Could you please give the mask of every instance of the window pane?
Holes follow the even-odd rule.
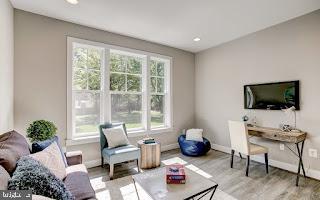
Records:
[[[127,75],[127,91],[140,92],[141,90],[141,80],[140,76],[134,75]]]
[[[88,73],[88,84],[89,90],[100,90],[100,71],[94,70],[89,70]]]
[[[157,65],[156,67],[157,64],[155,60],[150,60],[150,64],[151,76],[156,76],[157,74]]]
[[[111,73],[110,80],[110,90],[113,91],[125,91],[126,78],[125,77],[126,75],[125,74]]]
[[[163,93],[164,91],[164,78],[157,78],[157,92],[159,93]]]
[[[73,88],[74,90],[78,90],[87,89],[87,77],[86,70],[84,69],[78,68],[74,68],[73,77],[74,75],[73,80]]]
[[[87,53],[87,49],[83,48],[74,48],[73,53],[73,67],[85,68],[86,67]]]
[[[125,72],[126,70],[126,64],[127,64],[126,60],[126,56],[114,53],[111,53],[110,56],[110,69],[111,67],[110,71],[113,72]]]
[[[127,73],[136,74],[141,74],[142,59],[137,57],[130,57],[129,56],[128,61]]]
[[[88,134],[89,133],[98,133],[98,127],[100,123],[100,94],[98,93],[82,92],[74,92],[74,100],[75,128],[75,132],[76,136],[83,136]]]
[[[152,95],[151,98],[151,127],[155,127],[164,126],[164,95]]]
[[[135,128],[142,128],[142,118],[141,95],[113,94],[111,96],[111,116],[112,122],[125,122],[128,129]]]
[[[88,68],[93,69],[100,70],[101,64],[101,51],[94,49],[88,49],[88,59],[87,64]]]
[[[151,92],[154,93],[156,92],[156,79],[158,78],[152,77],[151,78]]]
[[[158,76],[162,76],[163,78],[164,74],[164,68],[165,64],[162,62],[158,62],[157,65],[157,74]]]

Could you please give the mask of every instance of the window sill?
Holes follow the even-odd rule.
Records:
[[[91,136],[83,137],[72,139],[67,139],[66,142],[66,146],[73,146],[86,144],[95,143],[99,143],[100,139],[100,136],[98,135],[94,136]],[[129,138],[133,138],[143,136],[147,136],[149,133],[149,136],[154,134],[158,134],[165,133],[173,131],[173,129],[164,127],[165,128],[159,128],[149,131],[142,130],[134,131],[130,131],[128,132],[128,136]]]

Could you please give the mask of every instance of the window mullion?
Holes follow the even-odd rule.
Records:
[[[110,83],[110,49],[106,48],[105,51],[104,68],[104,74],[103,72],[104,80],[104,85],[103,90],[105,91],[104,94],[104,105],[103,110],[104,122],[111,122],[111,102]]]
[[[148,133],[151,129],[151,104],[150,87],[151,82],[150,73],[150,56],[147,56],[147,58],[146,63],[144,68],[145,74],[145,81],[143,81],[145,86],[145,93],[144,91],[145,100],[146,102],[142,105],[144,106],[143,110],[145,111],[145,124],[147,132]]]

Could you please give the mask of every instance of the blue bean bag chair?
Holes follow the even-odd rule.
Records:
[[[204,155],[211,149],[211,145],[209,141],[205,138],[203,138],[203,142],[186,140],[186,134],[185,136],[184,134],[179,136],[178,141],[182,154],[187,156],[191,156],[195,157]]]

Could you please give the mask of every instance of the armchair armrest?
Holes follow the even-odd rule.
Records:
[[[72,151],[70,152],[66,152],[65,154],[67,162],[67,163],[69,166],[73,165],[82,164],[82,151]]]

